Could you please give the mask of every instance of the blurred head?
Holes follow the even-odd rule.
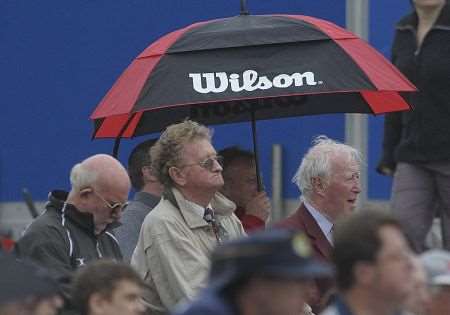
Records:
[[[54,315],[62,305],[63,301],[59,294],[60,290],[58,284],[47,271],[35,265],[28,262],[18,261],[12,256],[0,255],[0,314],[5,315]]]
[[[125,169],[118,160],[108,155],[103,154],[99,154],[90,157],[80,163],[76,164],[72,169],[70,177],[72,188],[67,201],[77,207],[80,211],[92,214],[97,234],[105,229],[108,224],[114,223],[120,219],[124,207],[127,201],[130,188],[130,180]]]
[[[400,307],[406,299],[411,288],[412,264],[412,253],[397,220],[389,214],[383,212],[363,209],[354,213],[338,222],[334,231],[334,245],[332,256],[337,269],[337,285],[343,292],[358,291],[389,306]]]
[[[156,142],[156,139],[149,139],[137,145],[132,151],[129,157],[128,162],[128,173],[133,187],[136,191],[140,191],[147,187],[151,185],[152,192],[157,191],[159,196],[162,193],[163,187],[159,182],[154,174],[151,166],[150,149],[152,145]]]
[[[73,305],[83,314],[90,315],[134,315],[143,314],[145,308],[141,300],[143,286],[143,282],[139,275],[128,265],[106,260],[99,260],[79,270],[74,278],[72,296]]]
[[[318,210],[324,213],[330,220],[334,221],[343,215],[351,213],[355,207],[358,195],[361,191],[360,182],[360,172],[361,156],[359,152],[350,146],[340,143],[323,136],[319,136],[314,140],[313,145],[308,151],[302,160],[300,165],[292,180],[299,188],[303,198],[310,203]]]
[[[225,243],[214,251],[212,257],[212,264],[209,281],[211,290],[217,290],[234,303],[239,310],[239,314],[301,314],[307,297],[311,279],[332,276],[332,270],[327,264],[317,261],[312,256],[312,251],[307,237],[301,233],[283,230],[267,230],[263,232],[257,232],[245,238]]]
[[[405,302],[405,310],[406,310],[415,315],[428,315],[430,310],[430,304],[431,300],[430,293],[427,281],[427,275],[423,266],[421,262],[417,257],[413,257],[413,264],[412,283],[410,291],[407,298]]]
[[[231,147],[219,151],[219,155],[223,157],[223,169],[224,185],[222,189],[223,194],[234,202],[239,207],[245,207],[252,198],[254,198],[257,193],[257,179],[254,154],[249,151],[243,150],[236,146]]]

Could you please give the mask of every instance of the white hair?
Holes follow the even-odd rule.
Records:
[[[88,169],[81,163],[76,163],[78,164],[74,165],[71,171],[70,176],[70,180],[72,188],[72,190],[79,191],[87,187],[89,187],[93,185],[97,179],[98,175],[96,171],[89,169]]]
[[[305,200],[310,202],[313,190],[313,179],[318,177],[323,179],[327,183],[331,175],[331,162],[336,153],[348,154],[350,160],[356,161],[359,165],[362,160],[360,152],[351,146],[333,140],[323,135],[319,135],[312,141],[313,145],[304,156],[298,169],[291,181],[298,186],[302,196]]]

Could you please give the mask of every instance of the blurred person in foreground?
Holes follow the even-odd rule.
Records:
[[[338,289],[338,293],[332,305],[325,310],[321,315],[396,315],[402,308],[412,289],[413,259],[413,254],[403,233],[399,222],[391,215],[380,211],[366,210],[362,209],[339,221],[334,232],[334,246],[332,256],[337,273],[336,278]]]
[[[430,250],[422,254],[420,258],[426,270],[428,278],[428,283],[430,287],[430,293],[431,297],[430,306],[428,314],[431,315],[446,315],[450,314],[450,252],[443,250],[433,249],[435,250]]]
[[[141,299],[144,283],[138,274],[128,265],[108,260],[98,260],[79,270],[77,272],[74,278],[72,292],[72,303],[80,315],[139,315],[144,314],[145,308]]]
[[[130,181],[126,171],[119,161],[108,155],[99,154],[90,157],[74,166],[70,174],[71,189],[69,193],[60,190],[56,190],[50,193],[45,212],[33,221],[15,246],[16,253],[22,258],[28,258],[52,272],[63,285],[69,285],[73,272],[78,268],[94,260],[106,257],[121,260],[122,256],[118,243],[111,230],[118,225],[130,189]],[[65,293],[69,293],[66,288]]]
[[[332,268],[327,264],[314,259],[308,239],[303,233],[284,230],[267,230],[260,232],[255,232],[248,237],[226,243],[216,249],[213,254],[208,286],[193,303],[179,306],[176,315],[277,315],[294,315],[311,314],[310,308],[305,304],[308,287],[311,280],[320,277],[328,277],[332,275]]]
[[[450,250],[450,129],[449,125],[450,117],[450,7],[447,0],[412,0],[413,11],[398,22],[392,49],[392,63],[418,88],[418,92],[409,94],[407,99],[413,110],[405,112],[391,113],[385,115],[383,147],[383,153],[377,169],[380,173],[393,176],[391,207],[394,213],[402,223],[408,236],[412,240],[415,251],[421,252],[426,249],[425,244],[426,237],[432,225],[437,209],[444,222],[443,244]]]
[[[430,315],[430,305],[431,299],[430,292],[427,279],[427,274],[421,261],[416,255],[413,259],[413,263],[412,284],[410,292],[404,304],[402,315]]]
[[[13,256],[0,254],[0,315],[55,315],[64,302],[59,294],[60,290],[57,281],[54,280],[47,271],[29,262],[17,261]]]
[[[337,142],[324,136],[319,136],[313,140],[313,145],[304,156],[292,181],[298,186],[301,193],[301,203],[297,211],[287,218],[273,225],[278,228],[298,229],[304,232],[311,242],[315,256],[323,261],[330,262],[333,245],[332,234],[336,220],[352,213],[356,206],[358,196],[361,191],[360,178],[361,154],[354,148],[348,145]],[[317,287],[311,291],[309,302],[315,312],[319,312],[324,308],[333,292],[333,281],[328,280],[324,281],[317,281]]]
[[[253,153],[249,151],[243,150],[236,146],[223,148],[218,154],[223,157],[223,169],[224,185],[221,191],[224,195],[235,203],[237,207],[235,213],[242,223],[246,232],[248,233],[255,230],[264,229],[271,212],[271,203],[265,191],[258,191],[258,187],[255,163],[255,157]]]
[[[150,153],[152,166],[158,179],[164,186],[165,190],[161,200],[155,208],[147,215],[141,228],[138,242],[132,257],[131,263],[138,271],[147,284],[148,290],[145,290],[144,299],[152,314],[167,314],[175,304],[184,299],[191,300],[206,284],[211,252],[220,242],[245,235],[241,222],[234,214],[235,204],[218,192],[223,185],[221,160],[211,143],[211,131],[206,127],[190,120],[171,125],[162,133],[159,139],[152,147]]]
[[[122,216],[121,221],[122,225],[118,227],[115,231],[125,261],[130,261],[133,252],[136,246],[139,235],[140,228],[146,215],[154,208],[159,201],[163,190],[162,184],[157,180],[151,166],[150,149],[157,139],[150,139],[138,144],[132,151],[128,160],[128,172],[132,186],[136,191],[133,200],[129,202]]]

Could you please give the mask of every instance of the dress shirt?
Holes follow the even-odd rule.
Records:
[[[326,237],[330,244],[333,244],[332,237],[332,235],[333,223],[330,222],[327,217],[323,215],[320,211],[316,210],[313,206],[304,200],[304,204],[306,208],[313,217],[319,226],[321,230]]]

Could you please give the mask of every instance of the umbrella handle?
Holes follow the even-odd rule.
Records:
[[[254,106],[256,106],[252,104],[251,109],[251,122],[252,130],[253,148],[255,163],[256,174],[257,180],[257,190],[258,192],[263,190],[263,187],[260,174],[259,161],[259,156],[257,142],[256,126],[255,111]]]
[[[136,114],[137,113],[132,113],[120,131],[118,135],[115,140],[113,149],[112,154],[112,155],[114,158],[118,158],[118,153],[121,139],[124,133],[128,127],[131,121],[134,117]]]

